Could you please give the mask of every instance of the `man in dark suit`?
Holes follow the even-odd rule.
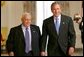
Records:
[[[61,5],[59,3],[55,2],[53,4],[52,2],[51,9],[51,10],[53,14],[54,15],[48,18],[43,21],[42,33],[41,46],[41,55],[44,56],[46,55],[45,50],[47,38],[47,36],[49,36],[47,48],[47,55],[50,56],[65,56],[70,55],[71,56],[73,54],[75,46],[75,39],[76,37],[74,28],[72,19],[70,18],[72,17],[66,16],[61,14]]]
[[[83,1],[82,3],[82,8],[81,12],[82,14],[82,18],[80,22],[79,20],[79,22],[78,25],[79,23],[79,28],[81,32],[81,41],[83,45]]]
[[[83,16],[82,19],[80,23],[79,24],[79,28],[81,32],[81,41],[83,45]]]
[[[31,15],[30,14],[26,12],[26,13],[23,14],[21,20],[22,20],[22,24],[16,27],[12,28],[11,29],[9,34],[8,37],[6,44],[6,47],[9,55],[12,56],[39,56],[40,48],[39,44],[40,36],[40,30],[38,26],[34,25],[31,24]]]

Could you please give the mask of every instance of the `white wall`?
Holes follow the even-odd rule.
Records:
[[[7,5],[5,3],[2,7],[1,5],[1,27],[5,27],[9,25],[7,25],[8,20],[7,16],[6,12],[7,14]]]
[[[74,15],[74,14],[79,13],[81,16],[81,2],[83,1],[69,1],[70,5],[70,15],[73,19]]]
[[[6,27],[8,31],[7,35],[8,35],[10,28],[11,28],[20,24],[21,24],[21,16],[23,12],[23,5],[22,1],[16,1],[18,2],[14,1],[6,1],[6,4],[2,7],[1,8],[1,27]]]
[[[36,20],[37,18],[36,25],[38,25],[39,26],[41,31],[42,31],[42,25],[44,17],[43,14],[43,1],[37,1],[36,4]]]
[[[74,18],[74,14],[78,13],[79,14],[81,15],[81,2],[83,1],[72,1],[68,2],[70,3],[70,15],[72,18],[73,19]],[[77,48],[81,48],[82,47],[81,40],[81,33],[79,29],[79,24],[74,21],[74,26],[76,33],[76,46]]]
[[[7,6],[6,7],[2,7],[1,9],[1,13],[2,17],[1,15],[2,19],[1,17],[2,25],[1,25],[3,28],[4,24],[7,24],[4,26],[12,27],[17,25],[20,24],[21,20],[20,22],[21,15],[23,12],[23,5],[21,1],[16,1],[18,2],[12,1],[6,1],[7,3],[6,4]],[[4,13],[4,14],[3,15],[3,13]],[[5,16],[4,17],[4,15],[5,15]],[[5,23],[5,22],[6,22],[7,23]]]
[[[51,3],[54,1],[37,1],[36,4],[37,9],[36,7],[37,12],[36,10],[37,14],[36,12],[37,15],[36,16],[37,20],[36,25],[38,25],[40,28],[42,34],[42,28],[43,20],[51,16],[52,15],[50,5],[51,7]],[[46,49],[44,50],[47,50],[47,43],[46,45]],[[48,40],[47,38],[47,42],[48,44]]]
[[[37,13],[36,18],[37,19],[36,26],[37,24],[40,28],[40,29],[42,33],[42,28],[43,20],[51,16],[52,15],[50,5],[51,7],[51,3],[54,1],[37,1],[36,4],[36,13],[37,11],[36,15]]]
[[[18,25],[21,24],[21,16],[23,12],[23,6],[22,1],[16,1],[18,2],[14,1],[13,2],[9,2],[12,4],[9,4],[8,13],[8,19],[9,17],[8,21],[9,19],[8,24],[9,29],[10,28]]]

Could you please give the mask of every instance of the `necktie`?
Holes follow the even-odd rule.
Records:
[[[59,34],[59,30],[60,24],[58,17],[56,17],[56,22],[55,26],[56,28],[57,34]]]
[[[29,51],[29,45],[30,47],[29,40],[29,33],[28,28],[26,28],[25,33],[25,45],[26,43],[25,48],[25,52],[28,53]]]

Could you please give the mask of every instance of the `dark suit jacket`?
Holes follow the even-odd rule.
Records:
[[[82,20],[79,25],[79,28],[81,32],[81,40],[83,44],[83,23],[82,25],[83,21],[83,17],[82,16]]]
[[[16,57],[17,56],[24,56],[25,52],[25,44],[24,35],[22,30],[22,26],[20,24],[19,26],[12,28],[11,29],[9,34],[8,37],[6,44],[6,47],[8,52],[13,51]],[[32,44],[32,49],[34,56],[39,56],[39,50],[40,52],[39,48],[40,49],[39,45],[40,35],[40,30],[38,26],[32,25],[30,26],[31,30]]]
[[[79,25],[79,28],[83,34],[83,24],[82,26],[83,21],[83,17],[82,16],[82,20]]]
[[[44,51],[45,49],[47,37],[48,34],[49,38],[48,43],[48,48],[47,46],[48,49],[47,48],[48,52],[49,54],[53,54],[53,51],[55,51],[56,45],[56,40],[58,41],[58,45],[61,47],[62,51],[66,54],[68,47],[75,47],[75,39],[76,37],[74,28],[72,19],[70,19],[72,18],[64,15],[61,15],[61,20],[59,32],[59,36],[57,33],[55,27],[53,16],[52,16],[48,18],[43,21],[42,33],[41,46],[41,50]],[[58,38],[59,39],[57,39],[57,38]]]

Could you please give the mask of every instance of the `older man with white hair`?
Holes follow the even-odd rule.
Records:
[[[39,56],[40,47],[39,49],[40,46],[39,45],[40,40],[39,42],[40,38],[40,30],[38,26],[34,25],[31,24],[31,17],[30,13],[25,12],[25,14],[24,12],[21,19],[22,23],[22,24],[16,27],[11,28],[10,32],[8,36],[7,42],[6,43],[6,47],[9,55],[12,56]]]

